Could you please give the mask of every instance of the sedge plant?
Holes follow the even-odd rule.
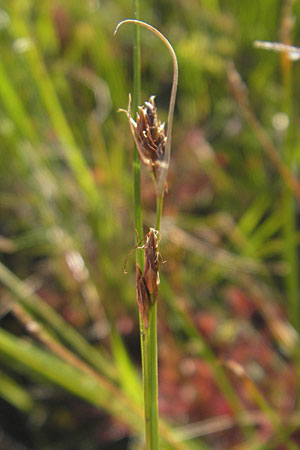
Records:
[[[141,351],[142,356],[144,399],[146,446],[147,450],[155,450],[159,448],[158,416],[158,375],[157,352],[157,303],[159,280],[159,271],[158,267],[160,232],[164,194],[167,188],[166,179],[170,160],[172,127],[178,80],[178,65],[176,55],[172,46],[162,33],[152,26],[137,19],[128,19],[119,23],[116,28],[115,35],[121,25],[129,23],[145,27],[161,39],[170,52],[173,63],[173,80],[169,106],[167,130],[165,134],[164,124],[159,121],[155,101],[155,96],[151,96],[149,100],[145,102],[144,106],[138,106],[136,121],[131,117],[131,98],[130,94],[128,108],[125,112],[128,118],[131,132],[136,145],[139,158],[147,168],[153,180],[156,192],[156,221],[155,228],[150,228],[144,240],[144,245],[137,247],[144,252],[143,259],[137,257],[136,274],[136,285],[137,299],[140,315]],[[135,200],[140,197],[140,191],[135,189],[141,185],[134,175]],[[141,222],[141,213],[138,218]]]

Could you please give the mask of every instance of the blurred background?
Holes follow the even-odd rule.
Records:
[[[0,139],[1,143],[0,210],[0,448],[6,450],[135,450],[143,448],[143,420],[138,315],[135,297],[135,268],[134,253],[127,260],[127,275],[123,274],[124,259],[135,246],[132,193],[132,157],[133,145],[126,116],[116,111],[126,107],[133,88],[133,26],[127,24],[113,37],[114,28],[120,20],[134,16],[131,0],[42,0],[0,0]],[[298,220],[300,189],[297,177],[300,153],[299,124],[300,67],[297,52],[281,53],[254,48],[253,43],[257,39],[298,45],[300,2],[289,0],[240,0],[140,0],[140,18],[161,30],[174,46],[179,61],[179,85],[173,130],[171,165],[168,177],[169,191],[165,199],[161,247],[162,258],[159,303],[159,404],[162,421],[161,448],[184,450],[299,449],[300,442],[299,390],[300,386],[300,320],[298,246],[299,241]],[[160,118],[166,121],[173,67],[166,49],[155,36],[141,28],[142,102],[155,94]],[[145,231],[154,224],[155,194],[150,176],[142,167],[142,196]]]

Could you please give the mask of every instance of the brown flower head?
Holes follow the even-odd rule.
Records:
[[[150,294],[153,294],[153,299],[155,303],[157,298],[158,286],[160,281],[159,277],[158,262],[158,231],[151,227],[150,230],[146,237],[146,241],[144,246],[145,252],[145,260],[144,277],[146,282],[147,288]]]
[[[157,182],[159,175],[159,171],[166,165],[165,158],[165,154],[167,138],[165,134],[165,124],[160,122],[157,116],[157,109],[155,105],[155,96],[151,96],[149,100],[145,102],[144,106],[139,106],[135,122],[131,115],[130,107],[131,103],[131,98],[129,95],[129,103],[127,111],[123,110],[126,113],[129,120],[131,131],[135,141],[141,160],[145,164],[149,171],[153,173],[155,179]]]
[[[136,269],[136,287],[137,301],[140,313],[142,318],[143,324],[145,329],[147,329],[149,324],[149,313],[151,305],[151,300],[147,287],[145,279],[139,266],[137,264]]]
[[[146,240],[144,245],[139,249],[144,249],[145,253],[145,257],[144,274],[137,264],[136,283],[137,301],[142,318],[144,326],[147,330],[149,322],[149,315],[151,307],[157,300],[158,286],[160,281],[159,277],[158,262],[158,243],[159,235],[158,231],[151,227],[150,230],[146,236]]]
[[[157,114],[153,96],[146,102],[144,107],[139,107],[139,111],[136,122],[131,118],[130,111],[130,106],[131,98],[129,95],[129,104],[126,113],[129,120],[131,131],[138,149],[140,157],[143,162],[154,176],[157,196],[163,196],[165,190],[167,186],[166,181],[170,160],[172,127],[174,111],[178,80],[178,65],[176,55],[172,46],[165,36],[154,27],[144,22],[134,19],[126,19],[118,24],[114,33],[115,35],[122,24],[129,23],[134,23],[146,28],[155,34],[164,43],[171,55],[173,63],[173,80],[170,98],[168,117],[167,133],[164,132],[164,126],[157,118]]]
[[[151,96],[148,102],[147,101],[143,107],[140,106],[137,115],[137,119],[133,126],[136,138],[138,142],[138,149],[141,159],[151,172],[152,170],[156,179],[158,171],[164,159],[165,154],[166,138],[164,129],[165,125],[158,120],[157,113],[157,109],[155,105],[155,97]]]

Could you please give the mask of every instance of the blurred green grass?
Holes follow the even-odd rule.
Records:
[[[112,33],[118,21],[133,15],[131,1],[62,1],[0,0],[0,128],[1,150],[0,204],[1,296],[0,375],[1,446],[7,450],[30,449],[142,448],[143,429],[138,328],[133,259],[128,258],[127,277],[123,275],[123,261],[134,246],[131,168],[132,146],[127,121],[117,110],[126,107],[132,87],[132,28],[126,28],[115,38]],[[228,63],[233,60],[249,90],[250,105],[292,175],[297,176],[299,156],[299,62],[293,62],[287,87],[281,55],[253,48],[254,39],[279,41],[286,1],[163,1],[141,2],[141,18],[159,28],[173,44],[178,57],[180,77],[174,127],[172,157],[162,233],[162,278],[159,303],[160,407],[163,420],[161,427],[162,448],[202,449],[299,448],[299,420],[297,413],[299,380],[298,206],[235,100],[228,83]],[[166,118],[171,79],[171,65],[160,42],[142,31],[142,101],[155,93],[161,118]],[[155,194],[146,172],[141,173],[145,222],[151,224],[155,209]],[[207,432],[204,425],[218,416],[232,419],[231,425],[219,431],[217,420]],[[290,115],[290,127],[287,132],[276,125],[280,111]],[[298,43],[299,25],[296,20],[292,29],[292,42]],[[300,14],[299,1],[292,7],[295,18]]]

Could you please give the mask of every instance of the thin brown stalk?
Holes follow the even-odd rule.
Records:
[[[170,221],[163,221],[163,230],[168,237],[169,241],[178,246],[196,253],[206,260],[212,262],[222,268],[227,273],[230,275],[234,275],[244,273],[267,274],[266,268],[259,262],[253,259],[239,256],[225,249],[216,246],[202,239],[193,236],[174,224]]]
[[[282,42],[286,45],[291,45],[291,40],[293,25],[294,27],[293,7],[296,1],[297,0],[285,0],[282,8],[281,15],[281,24],[279,32],[280,37]]]
[[[230,63],[227,69],[228,81],[233,94],[245,118],[253,130],[263,149],[277,170],[286,185],[290,188],[297,198],[298,202],[300,202],[300,185],[298,181],[283,162],[280,157],[275,146],[270,138],[261,125],[251,107],[245,85],[241,79],[240,75],[237,71],[232,63]]]
[[[273,337],[279,344],[289,355],[293,355],[297,351],[299,344],[299,337],[296,331],[286,319],[282,318],[278,309],[274,303],[274,292],[269,289],[266,285],[249,275],[243,274],[239,277],[239,283],[242,287],[250,296],[253,302],[263,317],[267,325],[269,330]]]

